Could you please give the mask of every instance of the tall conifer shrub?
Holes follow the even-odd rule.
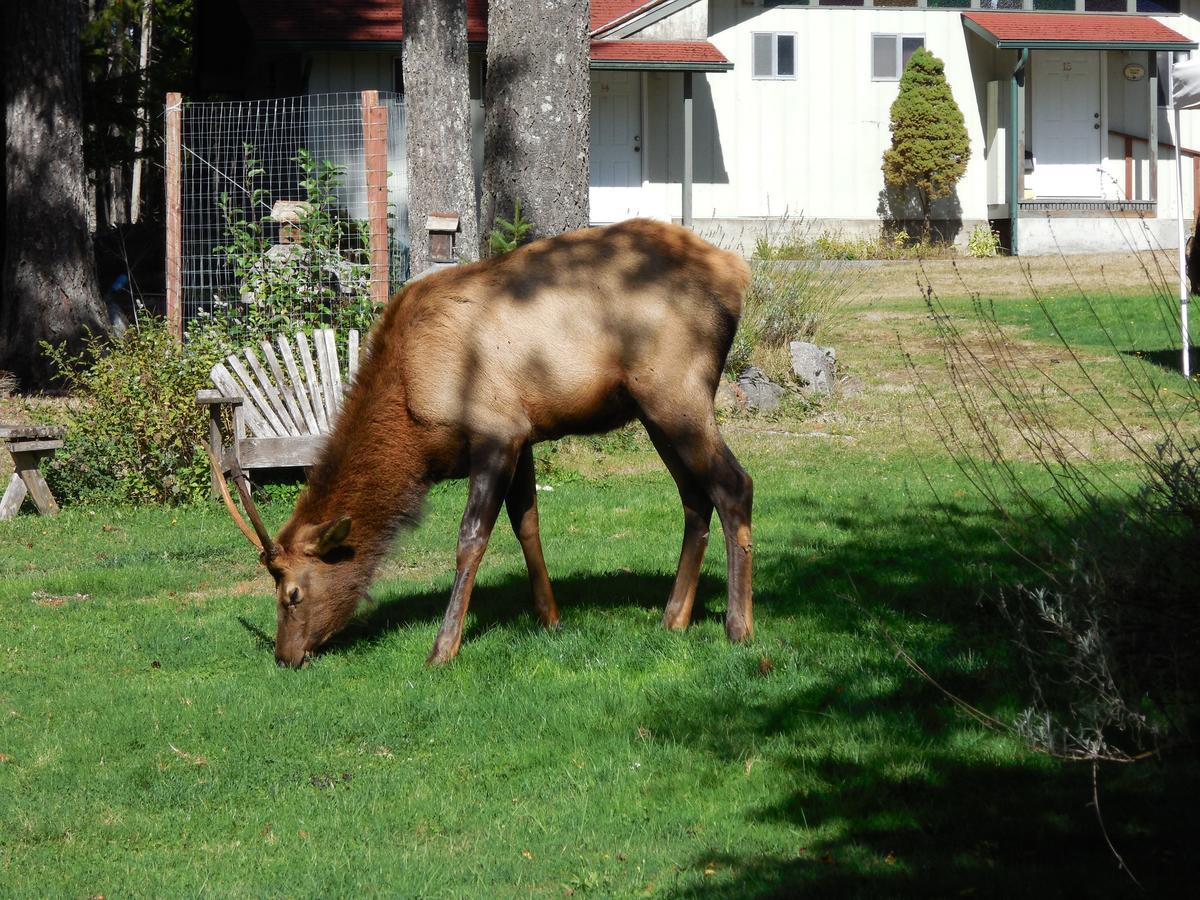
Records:
[[[951,195],[965,172],[970,155],[970,146],[963,115],[946,80],[943,61],[922,47],[913,53],[900,80],[899,93],[890,110],[891,147],[884,152],[882,169],[887,187],[896,191],[915,193],[920,205],[925,238],[929,236],[931,207],[934,201]]]

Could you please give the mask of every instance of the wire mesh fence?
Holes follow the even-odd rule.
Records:
[[[185,333],[199,318],[214,317],[230,331],[280,324],[333,325],[369,317],[373,298],[385,297],[408,276],[408,232],[404,105],[398,94],[368,92],[328,94],[241,102],[183,104],[180,176],[180,313]],[[381,125],[380,106],[386,113],[386,135]]]

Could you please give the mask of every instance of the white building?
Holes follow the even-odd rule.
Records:
[[[947,79],[967,122],[971,160],[954,197],[934,207],[938,230],[962,240],[977,223],[990,222],[1020,252],[1123,250],[1130,241],[1175,246],[1175,146],[1163,98],[1171,59],[1194,52],[1200,35],[1200,0],[592,0],[592,220],[599,223],[640,215],[674,219],[748,240],[784,218],[842,231],[875,231],[881,226],[882,154],[890,144],[889,117],[903,63],[921,45],[945,61]],[[288,47],[303,71],[300,92],[391,89],[399,71],[399,33],[380,31],[381,6],[396,11],[400,4],[363,0],[375,39],[303,32],[305,1],[247,3],[240,3],[261,47]],[[1186,111],[1183,115],[1184,214],[1191,222],[1200,203],[1200,115]],[[482,1],[471,0],[475,55],[481,56],[485,13]],[[288,40],[279,40],[271,8],[287,7]]]

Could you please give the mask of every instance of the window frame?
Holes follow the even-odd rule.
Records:
[[[785,31],[752,31],[751,36],[751,63],[750,67],[752,80],[788,81],[797,79],[798,61],[797,47],[798,49],[797,32]],[[755,38],[760,35],[767,35],[772,38],[771,45],[771,74],[764,75],[755,73],[754,69],[755,57]],[[779,38],[784,36],[792,38],[793,57],[792,74],[788,75],[778,75]]]
[[[927,48],[926,33],[910,33],[872,32],[870,38],[871,82],[898,82],[903,75],[904,63],[903,43],[905,39],[920,39],[922,48]],[[880,76],[875,71],[875,38],[895,38],[896,57],[896,74],[892,76]]]

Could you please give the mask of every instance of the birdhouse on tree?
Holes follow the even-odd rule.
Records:
[[[452,263],[456,261],[454,253],[457,234],[460,228],[458,215],[450,212],[434,212],[428,216],[426,225],[429,236],[429,245],[431,262],[438,264]]]

